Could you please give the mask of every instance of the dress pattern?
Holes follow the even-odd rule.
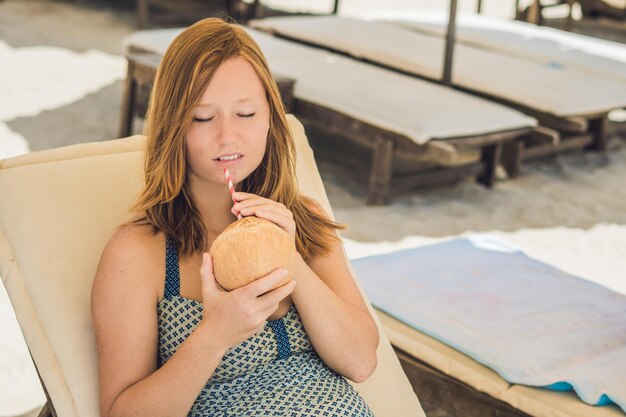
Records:
[[[283,318],[268,321],[262,330],[246,340],[228,350],[195,401],[188,416],[195,417],[287,416],[292,417],[321,416],[374,417],[363,399],[345,378],[331,370],[315,352],[294,304]],[[166,241],[166,270],[164,299],[157,305],[159,326],[159,368],[177,351],[178,347],[193,331],[202,319],[203,307],[201,302],[179,296],[180,278],[177,249],[174,240],[168,237]]]

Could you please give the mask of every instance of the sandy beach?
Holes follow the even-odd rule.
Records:
[[[626,122],[612,122],[609,127],[610,145],[607,153],[579,152],[525,164],[521,176],[513,180],[500,178],[492,190],[470,180],[451,186],[423,189],[393,197],[389,205],[373,207],[365,205],[366,191],[364,184],[351,182],[340,167],[323,158],[317,161],[336,219],[349,227],[342,235],[349,258],[427,244],[469,233],[490,233],[516,244],[529,255],[583,278],[599,283],[626,295]],[[126,65],[121,40],[136,30],[133,8],[101,1],[65,2],[4,0],[0,5],[0,158],[78,143],[115,139],[117,134]],[[0,417],[31,415],[46,401],[4,288],[0,284],[0,325],[6,338],[0,338]],[[511,17],[514,2],[485,2],[484,10],[492,16]],[[344,2],[341,11],[349,15],[381,4],[372,0],[360,5],[355,0]],[[310,139],[314,146],[325,147],[340,140],[330,135],[310,130]],[[399,9],[413,8],[414,0],[386,2]],[[620,34],[611,28],[606,36],[626,42],[626,29]],[[422,7],[433,9],[441,7],[439,1],[426,1]],[[471,11],[475,2],[461,2],[461,11]],[[284,6],[285,0],[271,0],[267,5]],[[329,2],[320,4],[321,11],[331,7]],[[355,152],[352,158],[361,158],[362,154]]]

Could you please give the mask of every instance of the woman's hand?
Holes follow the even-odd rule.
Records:
[[[240,212],[243,217],[253,215],[271,221],[283,229],[295,242],[296,228],[292,212],[282,204],[274,201],[254,194],[242,192],[235,192],[233,196],[237,202],[230,210],[236,217]]]
[[[227,292],[220,288],[214,277],[212,259],[208,253],[204,253],[202,266],[200,270],[202,281],[203,317],[199,327],[207,328],[214,338],[221,341],[221,347],[226,350],[244,341],[264,328],[267,318],[277,310],[280,301],[292,293],[295,287],[295,283],[293,279],[281,286],[272,290],[284,277],[287,272],[283,269],[278,269],[263,277],[233,291]]]

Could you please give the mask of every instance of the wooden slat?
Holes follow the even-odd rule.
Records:
[[[430,409],[434,408],[445,411],[455,416],[472,417],[533,417],[504,402],[490,396],[450,376],[411,356],[398,348],[393,347],[408,378],[424,409]]]
[[[476,148],[488,145],[490,145],[506,141],[532,133],[535,128],[524,128],[509,130],[501,132],[497,132],[489,134],[447,139],[437,139],[447,143],[452,144],[462,148]]]
[[[552,145],[545,145],[525,148],[523,152],[523,161],[531,160],[567,152],[575,151],[583,149],[593,143],[594,138],[592,134],[587,134],[570,137],[562,138],[560,144],[556,146]]]
[[[390,190],[392,194],[420,188],[452,183],[460,181],[469,177],[475,177],[481,174],[484,168],[482,164],[477,163],[460,166],[459,167],[447,168],[439,168],[417,171],[412,173],[397,175],[391,179],[391,183]]]
[[[561,140],[561,136],[559,132],[555,130],[542,126],[537,126],[533,131],[531,135],[525,140],[525,144],[529,147],[533,145],[547,145],[558,146]]]
[[[586,116],[566,117],[557,116],[552,114],[546,113],[536,109],[530,108],[519,103],[488,94],[484,92],[477,90],[455,86],[458,90],[482,97],[494,102],[499,103],[518,110],[533,117],[538,121],[540,125],[565,133],[585,133],[588,129],[587,119],[597,117],[595,114]]]

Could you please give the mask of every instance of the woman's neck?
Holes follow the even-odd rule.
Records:
[[[236,220],[236,216],[232,214],[231,209],[233,204],[230,192],[227,186],[219,184],[195,181],[190,180],[190,190],[196,207],[207,230],[210,235],[218,235],[229,225]]]

